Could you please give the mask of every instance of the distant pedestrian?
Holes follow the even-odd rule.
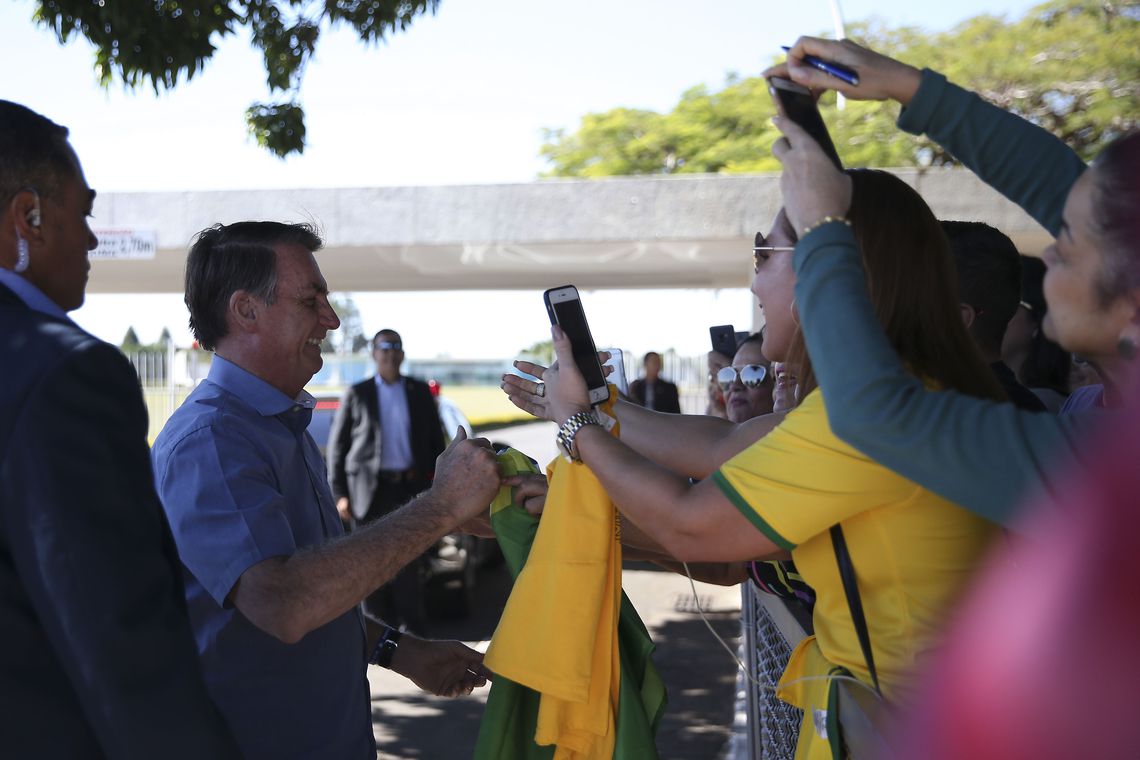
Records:
[[[354,385],[345,392],[330,430],[327,458],[330,485],[342,520],[360,526],[387,515],[430,486],[437,459],[446,447],[438,407],[426,382],[400,374],[405,355],[401,335],[389,328],[376,333],[372,342],[372,355],[376,365],[376,375]],[[422,557],[406,565],[395,578],[364,601],[367,612],[378,619],[422,633],[425,625],[420,582]]]
[[[662,366],[662,359],[660,354],[651,351],[644,356],[644,377],[634,381],[630,386],[630,397],[634,402],[651,410],[676,414],[680,414],[679,395],[676,385],[660,377]]]

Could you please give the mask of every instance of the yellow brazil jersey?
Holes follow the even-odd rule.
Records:
[[[888,702],[901,699],[921,657],[937,644],[951,610],[977,569],[983,554],[999,534],[998,527],[939,497],[877,463],[835,437],[829,426],[822,396],[817,389],[771,433],[723,465],[712,477],[728,498],[760,530],[779,546],[789,549],[802,576],[818,593],[813,617],[818,648],[827,661],[846,668],[868,684],[870,680],[845,597],[829,532],[830,526],[841,522],[856,573],[880,682]],[[793,660],[787,673],[805,672]]]

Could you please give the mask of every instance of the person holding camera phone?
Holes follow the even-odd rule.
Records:
[[[999,532],[996,527],[897,474],[837,439],[828,426],[828,404],[813,382],[813,359],[805,350],[801,316],[795,304],[791,253],[801,234],[781,208],[768,235],[759,235],[753,250],[755,273],[752,288],[767,316],[763,352],[768,360],[789,362],[798,381],[797,406],[787,413],[760,416],[740,425],[704,416],[664,415],[619,401],[613,407],[620,423],[620,441],[590,421],[571,431],[568,452],[591,469],[623,516],[623,539],[635,528],[673,557],[688,562],[735,562],[792,557],[805,581],[818,593],[814,616],[816,635],[798,649],[786,671],[780,696],[807,710],[808,724],[800,731],[805,752],[820,752],[812,711],[827,711],[834,683],[826,677],[835,667],[890,702],[903,700],[912,681],[915,660],[939,642],[944,620]],[[864,242],[875,302],[894,341],[914,372],[933,384],[996,400],[1004,397],[960,320],[951,256],[937,219],[912,187],[883,171],[848,171],[854,191],[846,222]],[[584,383],[564,334],[553,330],[557,362],[551,369],[520,362],[519,368],[545,385],[509,375],[503,383],[514,404],[556,423],[591,418]],[[841,524],[858,577],[874,655],[875,677],[862,652],[839,576],[829,529]]]
[[[987,518],[1010,524],[1027,495],[1043,486],[1054,490],[1068,471],[1057,463],[1080,460],[1086,430],[1097,423],[1101,411],[1137,403],[1140,381],[1140,214],[1140,131],[1121,136],[1106,147],[1091,168],[1052,134],[952,84],[935,71],[921,70],[866,49],[847,39],[840,42],[802,37],[790,51],[788,61],[764,73],[788,77],[809,88],[832,88],[856,100],[895,100],[903,106],[898,123],[906,132],[928,134],[997,190],[1020,205],[1057,238],[1042,254],[1046,264],[1044,333],[1064,349],[1087,357],[1098,369],[1106,384],[1081,412],[1059,418],[1024,412],[959,393],[932,392],[910,373],[878,323],[868,299],[859,241],[840,220],[852,202],[851,179],[836,170],[799,127],[782,118],[776,124],[786,134],[772,148],[785,167],[780,182],[792,223],[816,233],[801,240],[795,252],[796,297],[820,386],[834,404],[832,426],[839,438],[887,466]],[[809,53],[856,69],[860,84],[853,87],[801,64]],[[845,359],[852,353],[862,358],[854,364]]]

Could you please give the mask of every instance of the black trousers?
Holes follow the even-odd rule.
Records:
[[[425,560],[422,554],[407,564],[387,583],[368,596],[363,603],[365,612],[373,618],[377,618],[394,627],[404,627],[416,634],[423,634],[427,628],[422,595]],[[381,482],[365,517],[359,524],[366,524],[389,514],[405,504],[428,486],[414,481],[395,482]]]

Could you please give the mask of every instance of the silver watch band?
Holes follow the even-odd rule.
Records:
[[[556,440],[565,455],[570,461],[579,462],[581,458],[574,444],[575,438],[580,429],[588,425],[601,425],[596,411],[591,410],[584,412],[579,412],[573,415],[562,424],[556,436]]]

